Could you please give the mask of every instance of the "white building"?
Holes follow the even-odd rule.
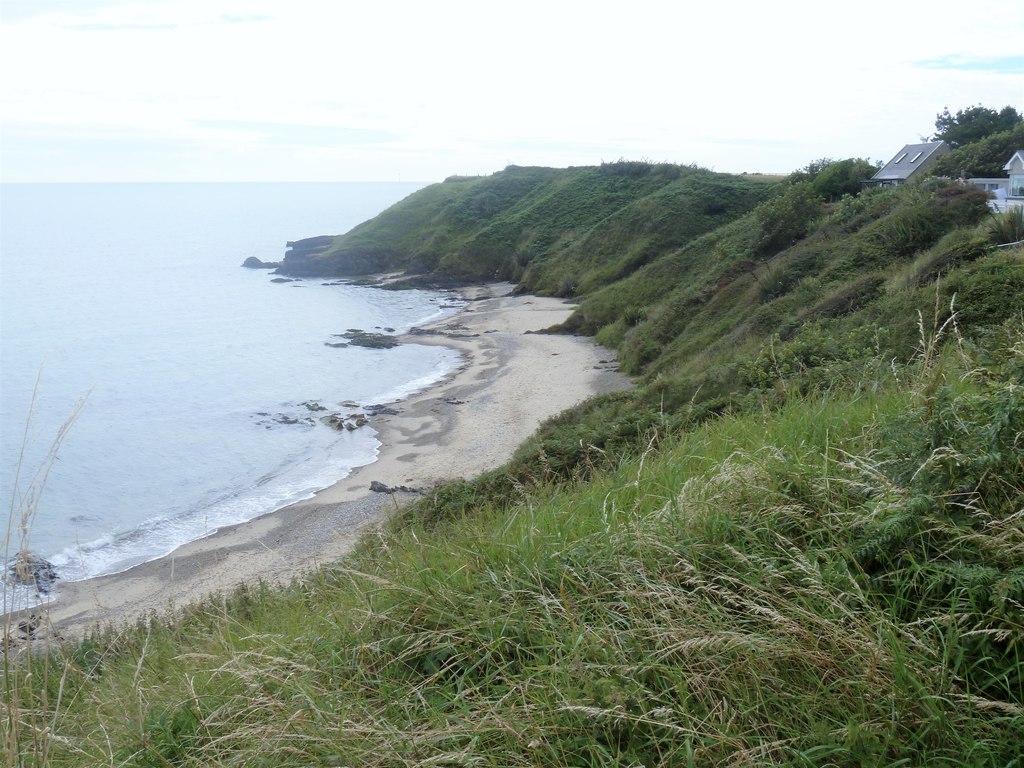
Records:
[[[1003,168],[1008,174],[1008,191],[1007,195],[1009,199],[1019,198],[1024,199],[1024,150],[1017,150]]]

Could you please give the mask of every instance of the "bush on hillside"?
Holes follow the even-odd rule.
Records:
[[[669,179],[677,179],[681,174],[682,170],[680,166],[668,163],[662,163],[656,164],[646,160],[632,161],[621,158],[614,162],[602,162],[599,168],[600,174],[616,176],[639,177],[656,173],[664,176]]]
[[[991,242],[998,245],[1016,243],[1024,240],[1024,207],[1015,207],[1007,211],[995,216],[988,226],[987,231]]]
[[[858,195],[861,190],[861,182],[872,177],[878,168],[866,159],[856,158],[851,158],[833,163],[826,168],[811,182],[816,193],[827,201],[835,201],[846,195]]]
[[[942,284],[944,293],[950,297],[955,294],[959,321],[971,335],[981,328],[1002,322],[1008,317],[1021,316],[1024,312],[1024,253],[1019,248],[1007,253],[997,254],[992,257],[974,263],[964,270],[952,274]]]
[[[973,186],[955,183],[948,180],[930,179],[917,188],[908,188],[903,197],[904,204],[889,215],[881,219],[873,226],[870,239],[890,257],[903,258],[931,247],[946,233],[958,227],[975,226],[988,214],[987,193]]]
[[[942,633],[947,654],[976,693],[1024,705],[1024,560],[1020,559],[1024,544],[1020,520],[1024,503],[1024,419],[1024,352],[1016,329],[1017,344],[999,351],[995,364],[975,366],[966,385],[961,378],[942,384],[941,357],[924,363],[924,385],[910,411],[881,427],[879,452],[872,472],[882,472],[892,485],[874,504],[874,513],[855,534],[856,560],[875,596],[903,620]]]
[[[758,206],[754,211],[760,232],[756,247],[759,256],[767,258],[792,245],[807,234],[813,221],[822,213],[821,203],[811,183],[807,182],[799,182],[786,188],[774,197]]]
[[[804,326],[794,338],[785,341],[776,333],[763,346],[755,358],[738,366],[740,382],[747,387],[758,390],[771,389],[780,385],[795,386],[801,394],[819,387],[828,387],[845,379],[845,372],[840,376],[840,370],[845,368],[842,364],[863,360],[877,353],[881,329],[865,326],[846,334],[837,334],[837,328],[815,323]]]
[[[986,239],[967,228],[960,228],[946,234],[936,245],[922,253],[902,272],[893,281],[894,286],[901,289],[921,287],[933,281],[955,266],[973,261],[985,255],[990,248]]]
[[[827,201],[836,201],[846,195],[858,195],[861,190],[861,181],[871,178],[878,168],[868,160],[860,158],[849,158],[837,161],[830,158],[822,158],[791,174],[788,178],[791,183],[806,181],[811,183],[816,195]]]

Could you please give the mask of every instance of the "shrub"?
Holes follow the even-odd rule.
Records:
[[[877,345],[876,329],[864,326],[842,336],[820,324],[806,325],[792,340],[783,341],[778,334],[769,339],[754,359],[739,366],[740,380],[744,385],[758,389],[767,389],[779,383],[797,381],[801,391],[808,391],[822,382],[827,385],[834,379],[838,379],[836,364],[859,360],[872,355]]]
[[[851,158],[832,163],[822,170],[811,182],[815,193],[820,197],[829,201],[835,201],[846,195],[856,196],[861,190],[860,182],[871,177],[876,172],[876,167],[866,159]]]
[[[874,471],[884,472],[891,484],[883,496],[876,500],[872,517],[857,531],[854,547],[858,566],[864,571],[878,600],[889,606],[903,621],[939,630],[951,660],[976,692],[1024,705],[1024,569],[1020,557],[1021,538],[1020,519],[1024,493],[1024,393],[1018,379],[1024,371],[1024,352],[1019,337],[1001,366],[976,367],[971,382],[934,385],[941,377],[941,358],[923,369],[922,387],[910,409],[882,425]]]
[[[990,241],[995,244],[1007,244],[1016,243],[1024,240],[1024,207],[1018,206],[994,217],[988,224],[987,231]]]
[[[973,261],[984,255],[988,250],[988,245],[985,239],[976,235],[971,229],[963,228],[949,233],[934,246],[917,257],[894,281],[895,287],[902,289],[920,287],[936,279],[943,271],[958,265]]]
[[[957,294],[958,320],[970,332],[979,327],[1001,323],[1006,318],[1024,312],[1024,255],[1019,250],[978,262],[969,269],[951,276],[942,286],[947,295]]]
[[[880,289],[884,282],[883,278],[875,272],[845,283],[834,289],[827,294],[812,307],[807,314],[811,317],[837,317],[855,311],[869,302],[879,295]]]
[[[821,204],[811,184],[807,182],[800,182],[787,188],[779,194],[755,208],[756,217],[760,232],[756,247],[757,253],[763,257],[768,257],[790,246],[807,234],[814,219],[818,217],[822,210]]]
[[[972,186],[961,185],[944,180],[930,179],[917,188],[911,188],[903,193],[905,204],[877,223],[872,230],[872,239],[891,256],[902,258],[931,247],[947,232],[955,228],[977,225],[988,213],[987,193]]]

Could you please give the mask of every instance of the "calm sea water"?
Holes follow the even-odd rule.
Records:
[[[118,571],[169,552],[178,545],[308,496],[375,458],[378,444],[371,429],[340,433],[322,424],[305,403],[317,403],[337,412],[343,400],[366,404],[390,402],[436,381],[459,363],[453,350],[407,344],[388,350],[327,346],[347,329],[405,328],[454,312],[452,296],[421,291],[395,292],[310,281],[276,284],[269,273],[239,268],[246,256],[279,261],[287,240],[346,231],[422,186],[417,184],[43,184],[0,187],[0,497],[12,512],[11,548],[20,546],[23,511],[34,508],[27,526],[29,549],[56,564],[63,579],[75,580]],[[74,417],[53,461],[46,460],[65,421]]]

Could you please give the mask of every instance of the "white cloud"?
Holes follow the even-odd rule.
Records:
[[[936,112],[978,104],[1024,108],[1024,73],[1014,70],[1024,23],[1007,15],[1003,3],[981,0],[965,16],[961,5],[946,1],[919,7],[870,0],[853,7],[809,2],[689,4],[581,2],[494,4],[445,1],[348,4],[321,0],[140,0],[77,2],[6,0],[0,56],[4,110],[4,180],[109,179],[438,179],[453,173],[488,173],[507,164],[585,165],[623,156],[706,165],[721,170],[789,171],[821,156],[887,158],[894,147],[932,132]]]

